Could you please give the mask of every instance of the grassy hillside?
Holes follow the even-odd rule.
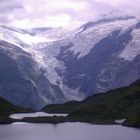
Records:
[[[69,101],[69,102],[62,104],[54,104],[48,105],[42,109],[42,111],[50,113],[63,113],[67,114],[73,111],[74,108],[78,105],[79,105],[80,102],[76,101]]]
[[[112,90],[104,94],[97,94],[92,96],[81,102],[69,102],[62,105],[51,105],[44,108],[43,110],[48,112],[55,113],[69,113],[68,117],[66,118],[69,120],[74,120],[86,122],[106,124],[110,123],[114,123],[114,120],[119,119],[126,119],[126,121],[122,124],[130,126],[140,127],[140,81],[136,81],[136,82],[127,87],[122,88],[114,90]]]

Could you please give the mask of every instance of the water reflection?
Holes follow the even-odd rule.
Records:
[[[106,125],[92,125],[84,123],[64,123],[55,125],[49,124],[35,124],[29,123],[31,124],[18,124],[4,125],[0,125],[0,140],[139,140],[140,138],[140,130],[138,129],[125,127],[113,125],[108,126]]]

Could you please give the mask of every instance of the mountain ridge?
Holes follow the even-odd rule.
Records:
[[[11,54],[10,47],[5,55],[12,55],[10,56],[17,64],[18,68],[20,68],[21,75],[23,74],[30,77],[28,83],[30,83],[34,88],[39,89],[39,96],[41,95],[44,101],[43,107],[46,104],[61,102],[65,102],[69,100],[82,100],[87,97],[93,94],[100,92],[105,92],[109,90],[129,85],[136,80],[140,78],[140,74],[139,70],[140,66],[139,48],[140,42],[139,43],[140,31],[139,20],[133,17],[115,17],[109,20],[102,18],[104,19],[99,20],[95,26],[91,26],[78,34],[77,33],[78,30],[81,31],[81,29],[70,31],[63,29],[52,29],[48,30],[48,28],[42,32],[42,28],[37,30],[38,34],[34,35],[27,31],[20,30],[14,29],[14,31],[8,28],[1,26],[0,29],[0,39],[8,43],[12,46],[16,47]],[[6,48],[6,43],[1,47],[1,51]],[[34,66],[31,69],[29,68],[32,62]],[[17,62],[18,56],[22,57]],[[36,75],[41,75],[42,78],[40,78]],[[11,100],[16,101],[11,96]],[[37,81],[37,77],[41,80]],[[32,71],[33,75],[32,74],[28,71]],[[23,52],[19,53],[21,49]],[[25,57],[23,54],[27,53]],[[17,93],[16,96],[20,96]]]

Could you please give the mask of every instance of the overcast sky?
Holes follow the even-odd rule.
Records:
[[[110,11],[121,10],[122,14],[125,14],[134,15],[138,17],[140,12],[140,0],[0,0],[0,24],[6,24],[17,27],[22,28],[41,27],[45,27],[49,26],[58,27],[63,26],[78,25],[85,22],[97,19],[99,15],[103,15],[110,12]]]

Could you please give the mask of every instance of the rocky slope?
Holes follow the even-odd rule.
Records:
[[[100,92],[104,92],[116,88],[126,86],[140,78],[140,73],[139,69],[140,65],[140,59],[139,54],[140,44],[139,40],[140,34],[139,22],[134,18],[120,18],[109,20],[111,19],[102,20],[97,23],[89,23],[81,27],[78,32],[71,40],[71,44],[63,48],[57,58],[63,62],[67,70],[63,72],[59,71],[59,75],[62,76],[62,80],[64,84],[73,89],[78,89],[78,93],[83,93],[86,97],[94,93]]]
[[[77,29],[64,39],[59,40],[46,43],[39,43],[36,45],[36,49],[43,57],[42,65],[48,74],[47,79],[48,77],[49,81],[55,85],[58,85],[67,98],[69,100],[78,99],[80,100],[92,94],[99,92],[104,92],[116,88],[126,86],[140,78],[139,65],[139,54],[140,44],[139,40],[140,32],[140,24],[139,20],[134,17],[126,16],[124,17],[107,18],[94,22],[89,22]]]
[[[136,18],[127,16],[125,17],[119,17],[106,19],[102,19],[96,22],[90,22],[82,26],[78,29],[67,39],[53,42],[50,44],[45,45],[39,50],[44,53],[44,57],[49,58],[50,62],[45,61],[46,65],[50,66],[51,71],[48,78],[51,81],[55,84],[59,86],[64,93],[68,93],[81,99],[98,92],[104,92],[116,88],[126,86],[140,78],[140,56],[139,58],[140,50],[140,44],[139,40],[140,36],[140,22]]]
[[[42,70],[37,66],[37,62],[34,59],[30,53],[28,53],[19,47],[17,46],[1,40],[0,43],[0,96],[6,99],[14,104],[19,106],[28,107],[36,109],[40,109],[45,105],[50,103],[59,102],[63,102],[65,99],[64,95],[58,87],[51,84],[43,74]]]

